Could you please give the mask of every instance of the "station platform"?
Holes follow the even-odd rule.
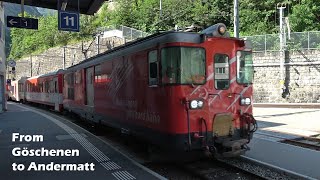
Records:
[[[78,180],[91,179],[100,180],[113,179],[123,180],[140,179],[166,179],[161,176],[124,155],[89,132],[63,118],[50,113],[46,113],[46,111],[34,109],[21,104],[8,103],[8,111],[0,114],[0,175],[1,179],[23,180],[30,179],[62,180],[66,179],[70,180],[74,179]]]
[[[320,137],[320,109],[286,108],[270,108],[254,107],[253,111],[259,127],[252,140],[249,145],[251,150],[246,153],[245,158],[282,170],[295,175],[302,179],[320,179],[320,173],[319,169],[320,163],[320,151],[318,151],[294,145],[287,144],[280,142],[286,139],[294,139],[304,137]]]
[[[254,116],[258,122],[259,130],[262,130],[266,132],[272,132],[300,136],[314,136],[320,134],[320,109],[298,108],[270,108],[254,107],[253,112]]]

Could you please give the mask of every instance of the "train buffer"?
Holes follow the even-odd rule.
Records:
[[[103,180],[110,179],[126,180],[137,179],[165,179],[159,175],[129,158],[87,131],[58,116],[17,104],[8,103],[8,111],[0,115],[0,175],[2,179],[47,179],[61,180],[66,179],[78,179],[76,180],[87,179]]]

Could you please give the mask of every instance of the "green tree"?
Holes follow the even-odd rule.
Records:
[[[81,15],[80,20],[80,33],[72,32],[58,31],[58,21],[57,14],[50,16],[45,16],[38,18],[39,25],[38,26],[38,30],[18,29],[11,29],[11,35],[12,41],[10,54],[8,59],[17,59],[22,57],[22,56],[31,54],[31,53],[43,51],[49,48],[57,46],[62,46],[74,41],[78,41],[84,39],[91,38],[93,33],[95,33],[97,25],[94,25],[93,22],[95,22],[96,16],[89,16]]]
[[[305,31],[312,31],[314,30],[319,31],[320,29],[320,1],[306,0],[301,0],[299,3],[294,5],[293,8],[292,13],[290,16],[290,20],[292,31],[300,32]]]

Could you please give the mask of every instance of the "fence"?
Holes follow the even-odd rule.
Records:
[[[287,37],[287,49],[289,50],[293,50],[297,49],[304,50],[320,49],[320,31],[313,31],[311,32],[296,32],[290,33],[290,40],[288,36]],[[245,37],[252,42],[253,47],[253,51],[257,52],[278,51],[279,51],[280,47],[280,39],[279,34],[268,34],[264,35],[258,35]]]
[[[23,76],[33,76],[47,73],[55,70],[69,67],[78,63],[86,59],[94,56],[100,53],[102,53],[115,47],[123,44],[126,42],[134,40],[138,38],[144,37],[148,35],[147,33],[131,28],[124,26],[120,26],[118,27],[106,27],[100,28],[96,31],[101,32],[119,30],[120,36],[113,35],[109,37],[105,38],[99,35],[94,37],[91,41],[70,45],[62,47],[58,47],[52,48],[40,54],[35,55],[31,55],[22,59],[22,61],[18,61],[17,67],[16,74],[10,74],[11,78],[15,77],[17,79]]]
[[[102,32],[107,31],[116,30],[120,30],[122,33],[123,38],[124,36],[125,42],[126,42],[134,40],[140,38],[148,36],[149,34],[145,32],[132,28],[125,26],[122,25],[118,26],[113,26],[98,28],[98,31]]]

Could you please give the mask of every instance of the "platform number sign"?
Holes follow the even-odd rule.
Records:
[[[79,13],[63,11],[59,11],[59,18],[58,16],[59,28],[57,29],[64,31],[72,31],[79,32]]]
[[[38,29],[38,19],[30,18],[26,18],[14,16],[7,16],[7,27],[13,28],[17,28],[34,29]]]

